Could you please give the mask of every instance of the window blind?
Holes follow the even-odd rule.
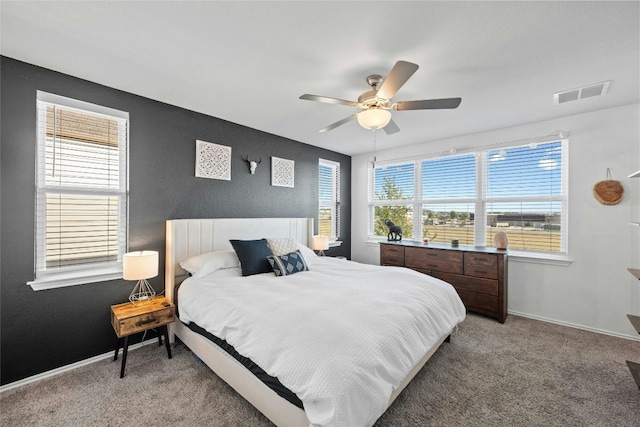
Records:
[[[423,203],[422,208],[422,238],[435,242],[448,243],[455,238],[461,244],[474,245],[474,213],[476,197],[476,154],[464,154],[428,159],[424,160],[421,165],[421,182]]]
[[[318,234],[324,236],[328,236],[332,238],[337,238],[340,230],[340,193],[339,189],[340,177],[340,170],[339,163],[321,159],[319,161],[319,207]]]
[[[568,244],[567,225],[567,163],[568,140],[524,142],[510,147],[505,144],[462,154],[455,154],[395,164],[375,165],[369,170],[369,237],[374,238],[385,237],[388,232],[383,220],[390,219],[404,229],[403,237],[409,239],[425,239],[446,244],[456,238],[461,244],[493,246],[496,233],[504,231],[510,240],[509,249],[541,257],[566,256]]]
[[[565,197],[563,186],[563,146],[561,141],[547,143],[533,144],[519,147],[487,151],[486,207],[487,245],[493,245],[493,237],[499,230],[507,233],[510,249],[530,251],[561,252],[566,251],[566,239],[562,238],[562,227],[566,220]]]
[[[414,180],[415,168],[415,164],[412,162],[403,164],[379,166],[375,167],[374,172],[374,200],[413,200],[415,193],[415,184]]]
[[[127,225],[127,162],[128,120],[121,111],[116,115],[109,115],[102,112],[105,108],[72,100],[47,94],[42,95],[38,92],[38,112],[36,230],[36,279],[71,271],[85,271],[89,277],[97,266],[118,266],[126,249]],[[60,102],[50,102],[51,97]]]
[[[471,154],[452,156],[448,157],[424,160],[422,163],[422,199],[427,200],[460,199],[474,199],[476,192],[476,164],[475,155]]]
[[[414,201],[416,192],[415,183],[416,164],[412,161],[407,163],[391,164],[375,166],[372,172],[373,184],[373,205],[369,212],[372,217],[371,225],[371,232],[373,236],[387,237],[388,227],[384,221],[389,220],[402,228],[404,238],[411,238],[413,233]]]

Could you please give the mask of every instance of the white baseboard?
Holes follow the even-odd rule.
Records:
[[[66,372],[109,358],[113,358],[114,352],[113,351],[86,359],[45,372],[20,380],[0,386],[0,393],[28,384]],[[157,338],[146,340],[140,343],[128,346],[128,351],[135,350],[150,344],[157,344]],[[122,349],[120,349],[120,356],[122,352]]]
[[[114,356],[112,351],[96,356],[42,373],[14,382],[0,386],[0,393],[28,384],[85,366]],[[516,311],[509,310],[507,314],[512,314],[518,316],[532,319],[559,325],[588,331],[616,337],[640,342],[640,338],[635,337],[594,328],[586,327],[585,326],[529,314]],[[156,339],[150,339],[130,346],[129,351],[135,350],[143,346],[156,343]]]
[[[512,314],[518,316],[528,318],[545,322],[559,325],[587,331],[629,340],[634,341],[640,341],[640,337],[629,335],[622,334],[600,329],[588,327],[582,325],[571,323],[529,314],[516,311],[508,310],[508,314]]]

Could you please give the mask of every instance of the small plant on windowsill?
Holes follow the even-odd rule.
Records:
[[[423,242],[425,243],[429,243],[429,241],[435,239],[437,236],[437,230],[434,229],[432,235],[428,227],[425,226],[423,229]]]

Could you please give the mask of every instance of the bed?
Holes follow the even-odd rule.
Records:
[[[235,218],[231,219],[193,219],[166,221],[166,241],[165,288],[167,297],[177,304],[179,320],[170,325],[169,333],[172,343],[176,336],[222,379],[278,426],[340,425],[372,425],[465,317],[465,309],[453,287],[439,280],[403,268],[371,266],[333,258],[317,257],[310,249],[313,233],[313,218]],[[271,272],[244,277],[231,268],[198,277],[190,277],[180,264],[199,255],[232,251],[230,240],[264,239],[272,241],[296,241],[309,270],[285,277],[277,277]],[[280,381],[289,392],[299,395],[302,405],[295,403],[281,392],[270,387],[244,364],[222,349],[228,341],[243,356],[247,356]],[[420,304],[431,304],[435,304],[428,314],[413,314],[406,319],[396,320],[397,313],[407,311]],[[367,350],[361,355],[354,351],[361,336],[367,338]],[[384,338],[376,337],[373,331],[359,331],[361,323],[375,325],[375,333],[385,333]],[[351,327],[341,327],[340,313],[348,313]],[[239,288],[250,293],[239,296],[240,300],[232,300]],[[337,354],[347,362],[326,361]],[[258,323],[244,325],[253,317],[258,318]],[[337,349],[330,349],[328,342],[337,342]],[[223,344],[210,340],[216,337],[223,338]],[[274,330],[268,330],[269,324],[281,325]],[[382,296],[372,291],[380,287]],[[305,344],[294,349],[297,341]],[[294,316],[290,323],[285,316]]]

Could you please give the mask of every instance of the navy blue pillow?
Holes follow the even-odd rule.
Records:
[[[266,239],[262,239],[258,240],[229,240],[240,262],[242,276],[248,276],[273,271],[267,258],[273,254],[269,247]]]
[[[276,276],[285,276],[305,271],[308,271],[308,267],[304,259],[299,250],[297,250],[288,254],[278,256],[272,255],[267,258]]]

